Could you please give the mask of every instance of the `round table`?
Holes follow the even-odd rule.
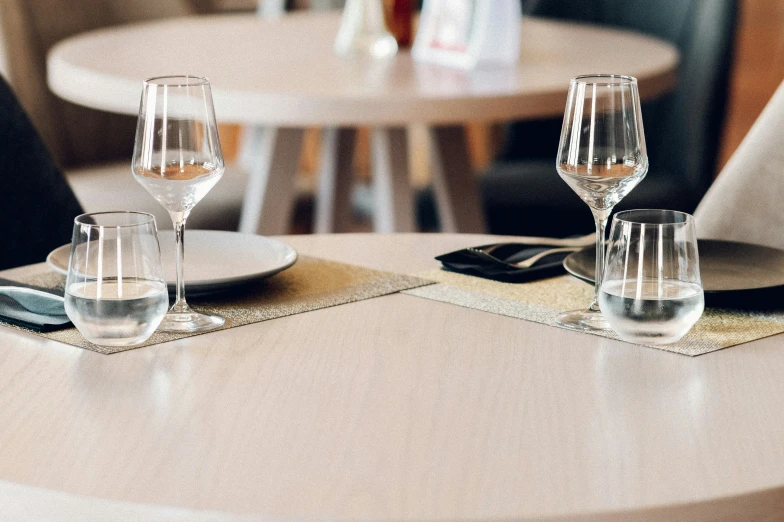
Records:
[[[435,153],[434,188],[441,223],[445,231],[475,232],[484,229],[481,207],[461,125],[468,121],[501,121],[562,115],[569,79],[579,73],[614,72],[637,76],[642,99],[654,98],[672,87],[679,55],[673,46],[658,39],[609,28],[527,18],[523,21],[521,59],[516,67],[483,67],[469,72],[431,64],[416,63],[406,51],[387,61],[341,59],[331,49],[339,25],[339,13],[298,13],[267,21],[248,14],[181,18],[110,28],[69,38],[53,48],[48,57],[48,81],[53,92],[70,101],[93,108],[136,115],[144,77],[180,73],[208,76],[213,84],[216,111],[219,121],[276,127],[250,134],[249,144],[260,153],[254,165],[240,225],[245,232],[282,233],[290,216],[303,127],[327,126],[319,190],[316,231],[341,229],[350,210],[351,160],[354,147],[354,125],[373,126],[372,150],[376,203],[376,230],[384,232],[414,230],[413,204],[408,182],[406,124],[423,123],[430,125]]]
[[[0,519],[120,520],[532,520],[773,520],[784,509],[784,351],[780,335],[693,358],[401,294],[395,294],[106,356],[8,329],[0,329]],[[436,268],[433,256],[462,247],[496,241],[498,236],[442,235],[338,235],[285,237],[300,253],[406,273]]]

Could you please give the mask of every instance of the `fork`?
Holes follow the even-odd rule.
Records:
[[[582,247],[563,247],[559,248],[555,248],[543,251],[529,258],[512,265],[521,268],[529,268],[535,264],[536,262],[549,255],[561,252],[574,252],[582,249]]]
[[[574,238],[556,238],[534,237],[523,237],[517,238],[512,242],[523,245],[540,246],[565,247],[573,247],[578,249],[589,246],[595,245],[595,232],[587,235]],[[496,249],[509,243],[501,243],[485,249],[485,253],[490,253]]]
[[[495,263],[500,263],[511,267],[522,268],[529,268],[541,259],[552,254],[563,252],[571,252],[581,250],[583,247],[568,247],[554,248],[546,250],[534,255],[529,258],[514,264],[506,262],[490,254],[486,251],[473,247],[469,247],[467,250],[478,256]]]

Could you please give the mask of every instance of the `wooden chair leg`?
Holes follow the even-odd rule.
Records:
[[[299,128],[259,128],[251,147],[255,152],[254,160],[249,171],[249,179],[241,214],[239,227],[241,232],[268,235],[286,234],[290,225],[295,195],[295,180],[301,152],[303,129]]]
[[[405,128],[399,127],[374,129],[372,137],[373,184],[375,204],[374,227],[376,231],[381,233],[404,232],[412,232],[416,230],[414,211],[414,203],[409,182],[407,132]]]
[[[442,231],[447,232],[472,233],[484,233],[486,229],[483,207],[480,197],[478,183],[472,171],[471,162],[468,152],[465,130],[460,126],[440,126],[431,129],[432,144],[433,186]]]
[[[351,192],[353,187],[353,163],[356,139],[356,128],[325,128],[322,132],[321,163],[319,174],[314,229],[315,233],[348,232],[351,226],[352,210]]]

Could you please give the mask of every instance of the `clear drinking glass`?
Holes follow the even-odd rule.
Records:
[[[600,293],[601,310],[609,323],[622,339],[633,342],[652,344],[663,344],[678,341],[688,332],[700,317],[704,309],[704,299],[699,268],[699,259],[694,220],[691,215],[682,212],[663,210],[632,210],[617,213],[613,219],[604,276]]]
[[[636,79],[628,76],[612,75],[588,75],[573,78],[570,84],[556,163],[558,174],[591,208],[596,226],[596,273],[594,299],[588,309],[563,313],[557,319],[558,324],[568,328],[586,331],[610,329],[601,313],[598,299],[603,275],[605,230],[608,218],[614,206],[643,179],[649,169]]]
[[[151,214],[135,212],[104,212],[77,216],[74,225],[65,295],[65,308],[67,315],[86,339],[95,344],[109,346],[125,346],[141,343],[153,333],[168,309],[168,294],[162,267],[155,219]]]
[[[209,330],[221,326],[224,322],[223,317],[201,314],[192,310],[186,302],[184,288],[184,240],[185,224],[191,210],[213,187],[223,175],[224,167],[209,81],[204,78],[189,76],[152,77],[144,82],[138,120],[132,167],[134,177],[169,213],[174,226],[176,246],[176,300],[158,329],[169,332],[192,332]]]

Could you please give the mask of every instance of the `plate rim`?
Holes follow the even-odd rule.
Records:
[[[780,288],[784,288],[784,282],[781,284],[755,287],[721,290],[712,290],[704,289],[704,294],[724,294],[738,292],[747,292],[762,291]],[[586,283],[595,284],[594,280],[574,271],[569,265],[569,260],[586,250],[595,248],[595,246],[589,246],[572,253],[571,253],[563,259],[563,266],[567,273]],[[729,243],[739,245],[772,250],[779,252],[784,257],[784,249],[781,249],[765,245],[736,241],[711,238],[704,238],[697,241],[702,241],[722,243]]]
[[[274,269],[249,275],[236,276],[188,282],[186,276],[186,284],[191,295],[195,293],[203,293],[223,289],[244,282],[249,282],[270,277],[291,267],[297,262],[299,255],[294,248],[280,240],[266,236],[229,231],[196,229],[189,231],[189,235],[196,233],[202,233],[222,235],[227,234],[239,236],[249,236],[262,239],[278,245],[287,251],[284,257],[288,258],[286,262]],[[52,250],[46,257],[46,265],[52,270],[67,277],[68,267],[64,269],[53,261],[55,255],[62,250],[66,249],[70,250],[71,243],[67,243]],[[170,290],[176,286],[176,282],[166,282]],[[160,232],[169,233],[169,230]]]

